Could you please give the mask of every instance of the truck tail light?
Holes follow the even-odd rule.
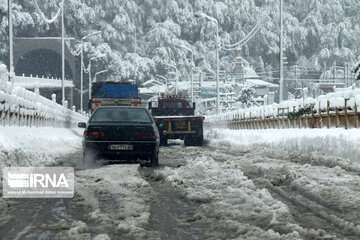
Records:
[[[131,103],[132,106],[139,106],[141,104],[141,100],[139,99],[134,99],[136,100],[132,100]]]
[[[97,140],[104,139],[105,135],[104,132],[97,130],[86,130],[84,133],[84,135],[86,138],[93,139]]]
[[[96,99],[92,101],[92,109],[94,110],[102,105],[102,102],[100,100],[96,100]]]

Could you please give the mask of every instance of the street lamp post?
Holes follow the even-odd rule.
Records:
[[[171,67],[175,69],[175,95],[179,94],[178,93],[178,89],[177,85],[178,79],[178,70],[176,66],[171,64],[165,64],[167,63],[163,64],[169,67]]]
[[[92,59],[89,60],[89,64],[88,68],[89,72],[88,75],[89,73],[89,84],[88,88],[89,98],[89,102],[91,99],[92,91],[91,87],[92,89],[92,76],[91,71]]]
[[[9,38],[9,81],[13,82],[12,83],[13,85],[14,81],[14,71],[13,52],[13,30],[12,11],[12,0],[8,0],[8,20]]]
[[[94,81],[92,82],[96,83],[97,81],[97,76],[101,74],[106,73],[108,72],[107,68],[106,70],[103,70],[95,73],[94,77]]]
[[[101,31],[97,31],[89,34],[81,38],[81,48],[80,53],[81,57],[81,61],[80,66],[81,64],[80,87],[80,111],[83,112],[83,76],[84,68],[83,70],[84,64],[84,58],[83,54],[84,48],[84,40],[91,36],[93,36],[101,33]]]
[[[88,69],[89,79],[89,91],[88,89],[89,96],[89,100],[91,100],[92,91],[91,87],[92,89],[92,74],[91,72],[92,62],[100,58],[105,57],[103,55],[99,56],[90,58],[89,63]]]
[[[220,111],[220,97],[219,78],[219,25],[218,20],[203,13],[197,13],[196,12],[195,17],[200,18],[204,18],[215,23],[216,25],[216,96],[216,112],[219,113]]]
[[[191,59],[192,63],[191,70],[191,101],[194,102],[194,97],[193,82],[193,72],[194,62],[195,64],[194,59],[194,54],[193,50],[188,47],[187,47],[183,45],[176,45],[178,46],[185,49],[191,53]]]
[[[166,88],[166,92],[168,92],[168,78],[165,77],[161,75],[157,74],[156,77],[161,79],[165,82]]]

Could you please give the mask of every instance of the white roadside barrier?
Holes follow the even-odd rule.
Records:
[[[16,126],[39,127],[75,127],[78,121],[86,121],[87,117],[83,115],[58,104],[54,101],[41,96],[33,92],[20,87],[13,87],[11,83],[7,81],[5,76],[0,74],[0,126]]]

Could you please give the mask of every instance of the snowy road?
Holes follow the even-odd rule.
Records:
[[[76,167],[76,195],[74,199],[66,200],[7,200],[1,199],[0,232],[1,239],[164,239],[287,239],[360,239],[360,169],[356,163],[335,157],[302,155],[295,152],[281,150],[273,146],[258,144],[243,145],[221,140],[212,142],[203,148],[184,148],[180,143],[161,149],[160,166],[157,170],[139,168],[137,165],[108,165],[97,168],[82,170],[77,163],[81,156],[80,152],[63,157],[57,164]]]

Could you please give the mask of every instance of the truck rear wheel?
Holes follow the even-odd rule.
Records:
[[[198,136],[200,137],[195,138],[195,146],[202,146],[204,141],[203,136]]]
[[[163,146],[167,146],[168,144],[168,140],[165,136],[161,135],[163,136],[160,136],[160,145]]]
[[[184,141],[184,145],[187,146],[202,146],[203,144],[203,136],[189,136],[185,137]]]

